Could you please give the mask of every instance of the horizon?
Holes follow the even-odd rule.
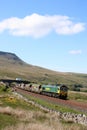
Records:
[[[11,52],[8,52],[0,51],[0,53],[4,53],[11,54],[17,56],[20,60],[29,65],[35,66],[36,67],[40,67],[44,69],[49,69],[47,70],[54,71],[60,73],[69,73],[74,74],[72,73],[77,74],[87,74],[87,73],[83,73],[71,72],[66,72],[58,71],[47,68],[40,66],[35,65],[27,63],[26,61],[22,60],[23,59],[16,54]]]
[[[37,66],[38,66],[59,72],[65,72],[78,73],[87,74],[87,64],[86,60],[87,52],[87,18],[85,14],[86,10],[87,1],[71,0],[64,0],[60,1],[56,0],[52,1],[48,0],[42,1],[39,0],[35,1],[34,0],[30,1],[27,0],[23,1],[19,0],[19,1],[15,0],[11,1],[9,0],[7,1],[3,0],[0,5],[0,13],[1,11],[0,18],[0,51],[12,53],[16,54],[19,57],[25,62],[32,65]]]

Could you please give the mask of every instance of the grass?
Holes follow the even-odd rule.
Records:
[[[15,110],[9,107],[8,109],[4,108],[1,113],[1,110],[0,113],[2,121],[3,122],[0,122],[1,123],[3,124],[1,126],[0,124],[0,129],[4,128],[2,129],[5,130],[15,130],[13,129],[20,130],[29,130],[27,129],[34,130],[52,130],[50,129],[55,130],[68,130],[66,129],[71,130],[76,130],[74,129],[81,130],[86,130],[86,127],[84,126],[79,125],[75,124],[72,122],[64,122],[63,120],[59,121],[61,120],[57,117],[58,116],[54,114],[44,113],[40,111],[34,112],[36,111],[28,111],[23,109],[19,110],[20,109],[15,109]],[[7,114],[8,113],[10,114]]]
[[[17,125],[18,120],[15,116],[8,114],[4,114],[0,113],[0,129],[7,127],[5,126],[9,126],[13,125],[13,127],[16,123]]]
[[[20,115],[17,121],[19,122],[15,122],[15,126],[14,124],[10,125],[8,122],[7,127],[6,127],[2,130],[16,130],[14,129],[19,130],[29,130],[27,129],[32,130],[38,130],[36,129],[41,130],[58,130],[56,129],[61,130],[68,130],[66,129],[71,130],[76,130],[74,129],[79,130],[86,130],[86,127],[84,126],[79,125],[75,124],[72,122],[66,122],[60,121],[60,120],[56,115],[52,114],[44,114],[41,112],[40,111],[36,112],[30,111],[32,112],[28,111],[25,111],[25,113],[22,109],[22,116]]]
[[[65,122],[62,120],[60,120],[56,114],[48,113],[40,110],[39,108],[32,105],[26,102],[22,99],[21,98],[16,96],[11,93],[11,90],[10,90],[6,92],[2,92],[3,89],[1,89],[0,92],[0,99],[1,103],[0,108],[0,130],[32,130],[58,130],[76,130],[86,130],[87,127],[80,125],[78,125],[72,122]],[[42,105],[46,105],[50,107],[57,109],[59,109],[59,106],[55,105],[54,106],[50,104],[39,99],[36,100],[36,99],[32,97],[30,98],[36,102],[41,103],[42,101]]]
[[[20,93],[23,95],[23,96],[32,101],[33,101],[38,104],[46,108],[57,111],[64,113],[64,112],[68,112],[78,114],[82,112],[77,110],[71,108],[64,105],[59,104],[55,103],[56,104],[52,103],[51,103],[45,100],[41,99],[37,97],[38,98],[28,95]]]
[[[6,98],[6,94],[5,97],[1,98],[0,97],[1,106],[4,107],[8,106],[15,109],[17,108],[22,109],[29,110],[33,110],[38,111],[39,109],[40,108],[35,108],[30,104],[29,104],[21,99],[17,99],[14,95],[13,98],[11,95],[7,95],[7,96]]]
[[[78,101],[87,103],[87,93],[85,92],[81,92],[69,91],[68,94],[68,98],[73,100],[77,100]]]

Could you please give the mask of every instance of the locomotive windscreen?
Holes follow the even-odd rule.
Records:
[[[63,85],[60,87],[60,90],[67,91],[68,90],[67,86]]]

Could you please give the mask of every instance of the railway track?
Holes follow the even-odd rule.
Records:
[[[50,97],[48,96],[35,93],[34,93],[27,91],[17,88],[17,92],[21,94],[29,94],[30,96],[34,96],[33,97],[42,99],[51,103],[58,104],[69,107],[70,108],[74,108],[72,109],[78,110],[82,112],[87,113],[87,103],[74,101],[75,100],[63,100],[58,98]]]

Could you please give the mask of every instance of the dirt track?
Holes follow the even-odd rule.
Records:
[[[50,102],[63,105],[63,106],[67,106],[74,109],[79,110],[82,112],[83,112],[87,113],[87,103],[78,102],[73,100],[64,100],[56,98],[50,97],[47,96],[34,93],[33,93],[19,89],[17,87],[17,91],[21,93],[25,93],[30,95],[34,97],[40,97],[38,98],[43,99],[49,102]]]

